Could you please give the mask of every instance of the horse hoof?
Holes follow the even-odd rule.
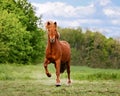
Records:
[[[69,87],[71,85],[71,81],[68,81],[67,84]]]
[[[70,86],[71,84],[72,83],[67,83],[67,86]]]
[[[71,84],[71,81],[68,81],[68,84]]]
[[[51,77],[51,74],[49,73],[46,74],[48,75],[46,76]]]
[[[60,87],[61,85],[62,84],[58,83],[57,82],[56,87]]]

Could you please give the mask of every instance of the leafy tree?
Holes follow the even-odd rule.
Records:
[[[0,51],[0,57],[3,57],[1,58],[0,59],[0,63],[8,62],[13,63],[25,63],[23,64],[30,63],[34,63],[38,61],[42,60],[44,51],[44,31],[40,28],[38,28],[37,23],[38,20],[41,21],[41,18],[36,17],[35,14],[34,10],[31,4],[26,1],[28,0],[3,0],[1,1],[0,2],[0,38],[0,46],[1,44]],[[4,54],[5,53],[7,54]]]
[[[119,65],[120,59],[120,43],[115,40],[112,38],[107,38],[99,32],[93,32],[89,30],[86,30],[86,32],[82,32],[82,29],[78,28],[79,29],[63,28],[59,28],[59,32],[61,33],[61,39],[69,42],[71,46],[72,55],[71,62],[74,65],[78,65],[94,67],[105,68],[120,68],[120,63]]]
[[[31,55],[33,59],[31,60],[34,62],[41,60],[42,60],[45,47],[44,42],[44,31],[40,28],[38,28],[37,23],[41,24],[41,16],[39,17],[35,16],[35,13],[33,8],[31,4],[26,1],[28,0],[17,0],[16,4],[18,5],[16,6],[22,10],[24,15],[21,17],[20,15],[20,18],[19,18],[21,22],[25,27],[26,25],[26,29],[28,32],[29,30],[32,36],[31,40],[30,41],[31,45],[33,48],[33,53]]]
[[[25,29],[19,21],[14,14],[9,13],[6,11],[2,11],[4,12],[0,12],[1,13],[0,16],[1,14],[0,22],[1,26],[0,24],[1,28],[0,33],[1,38],[0,39],[1,39],[1,43],[5,45],[7,49],[8,49],[6,53],[7,55],[6,59],[4,58],[7,62],[14,63],[16,62],[23,63],[30,61],[31,58],[27,58],[27,56],[31,53],[32,47],[30,45],[30,41],[29,43],[31,36],[31,34],[25,30]],[[23,59],[27,59],[28,60],[23,60]]]

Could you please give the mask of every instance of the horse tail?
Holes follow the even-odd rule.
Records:
[[[60,73],[64,73],[64,72],[66,69],[66,64],[62,63],[64,64],[61,64],[60,69]]]

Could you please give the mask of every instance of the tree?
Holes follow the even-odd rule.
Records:
[[[33,53],[31,55],[33,59],[32,58],[32,62],[35,62],[39,60],[42,60],[44,52],[45,47],[44,40],[44,31],[40,28],[38,28],[37,24],[39,20],[39,24],[41,24],[41,16],[39,17],[35,16],[35,13],[33,8],[31,4],[26,1],[28,0],[17,0],[16,4],[18,5],[16,6],[22,10],[24,15],[21,17],[20,15],[20,18],[19,18],[21,22],[25,27],[26,25],[26,29],[28,32],[29,30],[32,36],[31,40],[30,41],[31,45],[33,48]]]
[[[107,68],[120,68],[120,63],[119,65],[120,59],[120,43],[115,40],[112,38],[107,38],[99,32],[94,32],[90,30],[86,30],[86,32],[82,32],[82,29],[77,28],[79,29],[63,28],[59,28],[59,32],[61,33],[61,39],[69,42],[71,46],[72,55],[71,62],[74,65],[79,65],[92,67]]]
[[[26,1],[28,0],[3,0],[1,1],[0,2],[0,37],[1,35],[0,41],[0,45],[3,47],[0,47],[0,56],[3,58],[0,58],[0,63],[8,62],[13,63],[25,63],[23,64],[30,63],[34,63],[38,61],[42,60],[44,51],[43,51],[45,47],[44,40],[44,31],[40,28],[38,28],[37,23],[38,19],[40,21],[41,18],[36,17],[35,14],[34,10],[31,4]],[[3,54],[6,53],[6,55]]]

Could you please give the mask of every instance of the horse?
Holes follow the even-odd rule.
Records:
[[[59,32],[57,32],[57,22],[48,21],[46,24],[46,26],[48,38],[46,49],[44,64],[45,72],[48,77],[51,77],[51,73],[49,73],[48,68],[48,64],[53,63],[55,67],[56,71],[56,86],[61,86],[60,79],[60,73],[63,73],[66,69],[67,71],[68,79],[67,83],[69,84],[71,83],[70,76],[70,66],[71,52],[69,43],[65,41],[61,41],[59,40],[60,36]]]

